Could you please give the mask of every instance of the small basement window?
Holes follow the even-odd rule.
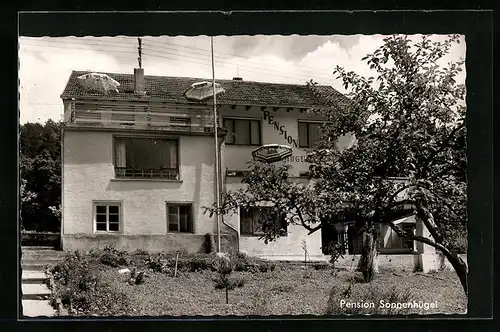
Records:
[[[192,204],[167,203],[167,226],[168,232],[174,232],[193,233],[193,225],[192,208]]]
[[[121,232],[121,204],[116,202],[94,202],[94,228],[96,232]]]

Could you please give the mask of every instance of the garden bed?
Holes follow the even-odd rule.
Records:
[[[242,315],[246,316],[281,315],[372,314],[368,311],[345,310],[339,307],[340,299],[358,300],[370,294],[373,298],[384,297],[394,300],[436,302],[439,307],[427,310],[419,309],[395,312],[407,314],[466,313],[467,300],[455,274],[448,271],[426,276],[414,273],[385,270],[370,283],[359,282],[360,277],[354,272],[336,270],[323,266],[277,263],[241,256],[231,276],[239,281],[239,285],[229,292],[229,304],[225,304],[225,291],[215,289],[213,261],[218,256],[211,254],[179,255],[175,271],[176,254],[149,255],[143,252],[128,254],[109,249],[82,256],[88,263],[76,265],[81,267],[81,271],[93,271],[93,276],[87,275],[87,283],[98,285],[86,293],[80,292],[91,303],[85,311],[73,311],[74,315],[180,316]],[[145,272],[145,278],[141,284],[130,284],[129,273],[119,273],[125,268]],[[350,286],[353,291],[345,292]],[[73,269],[69,273],[79,273]]]

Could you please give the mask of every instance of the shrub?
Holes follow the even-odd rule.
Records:
[[[212,260],[208,257],[197,257],[195,256],[188,260],[186,266],[187,264],[188,271],[193,272],[205,270],[210,270],[212,267]]]
[[[215,247],[213,239],[212,234],[208,233],[204,235],[204,241],[203,245],[205,250],[205,253],[211,253],[215,251]]]
[[[86,290],[88,285],[95,283],[97,277],[94,272],[94,269],[91,268],[92,262],[90,258],[79,251],[75,251],[67,254],[63,260],[48,270],[52,273],[55,281],[62,285],[79,289]]]
[[[95,260],[90,256],[77,251],[72,253],[68,253],[64,259],[49,270],[54,278],[55,284],[53,290],[53,295],[54,299],[60,298],[62,303],[72,314],[79,315],[115,315],[126,314],[129,306],[127,298],[122,294],[114,291],[109,285],[102,282],[99,276]]]
[[[221,254],[216,258],[215,258],[212,264],[217,274],[214,280],[216,289],[225,289],[226,300],[226,304],[230,303],[229,302],[228,295],[228,291],[234,289],[236,286],[236,282],[232,279],[230,279],[230,276],[234,270],[236,265],[235,259],[229,255],[225,254]]]
[[[395,286],[391,286],[370,284],[355,284],[354,278],[346,283],[332,287],[328,301],[326,313],[331,315],[352,314],[383,314],[387,315],[406,314],[412,309],[406,308],[380,308],[380,300],[390,303],[406,303],[412,301],[412,295],[410,289]],[[350,308],[341,305],[342,299],[346,303],[373,304],[373,306],[365,307],[360,304],[360,309],[356,305]]]
[[[274,271],[276,267],[276,263],[266,261],[255,257],[250,257],[243,253],[239,252],[232,256],[235,263],[235,271],[242,272],[253,272],[251,273]]]
[[[118,250],[110,246],[105,246],[99,256],[99,262],[102,264],[107,265],[113,267],[117,267],[121,266],[128,265],[128,263],[125,257],[125,253]]]
[[[158,257],[148,257],[146,260],[146,266],[150,269],[155,272],[164,272],[166,267],[166,265],[164,261],[163,261]]]

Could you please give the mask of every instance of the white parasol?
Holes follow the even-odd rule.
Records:
[[[97,92],[108,93],[109,91],[113,91],[118,92],[118,87],[121,84],[112,78],[105,74],[95,73],[89,73],[79,76],[78,78],[80,85],[86,90],[92,92]]]
[[[189,100],[201,101],[209,98],[213,98],[214,93],[213,86],[213,82],[200,82],[192,84],[184,93],[184,96]],[[215,83],[215,94],[226,92],[219,83]]]

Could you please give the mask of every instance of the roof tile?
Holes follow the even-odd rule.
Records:
[[[304,85],[281,84],[232,80],[216,80],[226,91],[218,96],[218,101],[222,104],[235,104],[301,107],[328,106],[345,107],[352,101],[330,86],[317,86],[321,94],[316,94],[308,87]],[[62,99],[76,98],[81,99],[106,99],[110,98],[124,100],[142,99],[146,100],[153,99],[160,99],[167,102],[182,103],[190,102],[185,98],[184,93],[193,83],[208,80],[199,78],[156,76],[145,75],[146,96],[141,96],[133,92],[134,88],[134,74],[104,73],[119,82],[118,92],[109,92],[108,94],[88,92],[78,84],[78,76],[88,73],[88,71],[73,71],[61,96]]]

